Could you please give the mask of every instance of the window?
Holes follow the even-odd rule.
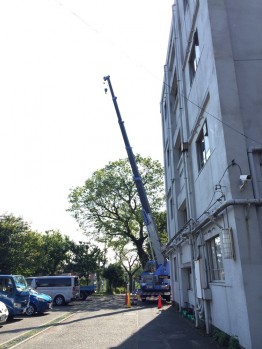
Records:
[[[5,295],[9,295],[13,293],[13,286],[12,279],[7,277],[2,277],[4,278],[0,278],[0,292]]]
[[[178,217],[178,223],[179,229],[183,227],[187,221],[188,220],[187,213],[186,201],[185,199],[179,208],[177,213],[178,213],[177,219]]]
[[[170,216],[172,220],[173,218],[173,209],[174,211],[173,204],[173,200],[171,197],[170,202]]]
[[[200,132],[197,142],[197,149],[199,165],[199,170],[201,170],[204,166],[210,156],[210,148],[209,144],[208,131],[207,122],[205,121],[203,126]]]
[[[188,0],[183,0],[184,13],[185,11],[186,13],[186,10],[188,6]]]
[[[169,147],[168,145],[166,152],[167,165],[169,168],[170,164],[170,152]]]
[[[172,71],[173,69],[175,57],[175,48],[173,45],[172,48],[170,57],[169,66],[169,70]]]
[[[191,268],[187,268],[188,278],[188,290],[192,290],[193,288],[193,277]]]
[[[173,81],[171,91],[171,95],[174,100],[175,101],[177,97],[178,93],[178,86],[177,75],[175,71],[173,78]]]
[[[80,277],[74,277],[74,286],[79,286],[80,285],[79,278]]]
[[[208,255],[209,263],[210,275],[211,281],[221,280],[225,280],[224,271],[223,261],[222,257],[221,242],[220,236],[216,236],[207,242]]]
[[[36,280],[36,283],[37,287],[66,287],[71,286],[71,278],[40,278]]]
[[[190,78],[190,82],[191,84],[193,80],[196,72],[200,57],[200,50],[199,45],[198,34],[196,30],[193,36],[193,40],[190,57],[189,60],[189,68]]]

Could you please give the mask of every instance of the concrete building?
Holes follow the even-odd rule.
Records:
[[[214,327],[237,339],[242,347],[249,349],[262,349],[262,38],[262,0],[176,0],[173,6],[173,16],[167,53],[161,102],[169,239],[166,251],[171,262],[173,302],[180,308],[193,309],[197,326],[204,324],[208,334]]]

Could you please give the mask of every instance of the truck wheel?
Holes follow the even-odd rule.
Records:
[[[86,300],[87,296],[87,292],[83,291],[80,291],[80,299],[82,300]]]
[[[63,305],[65,304],[65,300],[63,296],[61,295],[57,295],[54,299],[54,305],[57,306]]]
[[[33,316],[36,312],[36,306],[34,304],[30,303],[28,307],[26,308],[26,312],[25,312],[27,316]]]

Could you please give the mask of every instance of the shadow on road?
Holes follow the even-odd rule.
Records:
[[[135,315],[134,320],[136,332],[134,333],[120,345],[115,347],[108,347],[108,349],[189,349],[209,349],[222,348],[215,343],[212,338],[207,336],[204,331],[195,328],[194,323],[182,317],[180,313],[171,306],[166,304],[162,309],[157,309],[157,302],[144,303],[140,302],[136,305],[129,308],[125,305],[125,295],[118,295],[116,296],[99,296],[91,297],[86,301],[72,303],[71,305],[63,308],[68,310],[68,314],[83,314],[80,316],[72,316],[62,322],[56,323],[52,323],[51,327],[62,327],[83,322],[88,322],[94,319],[100,319],[104,321],[119,315]],[[22,329],[16,329],[16,333],[33,330],[34,326],[26,326],[26,322]],[[50,327],[50,323],[45,323],[39,327],[43,329]],[[6,326],[1,329],[1,333],[10,332]],[[53,311],[59,310],[62,310],[62,307],[55,307]]]
[[[217,344],[211,336],[207,336],[203,329],[202,330],[195,328],[194,323],[182,317],[182,315],[171,306],[169,306],[163,310],[159,310],[159,315],[145,325],[140,327],[137,332],[130,337],[119,346],[108,348],[111,349],[186,349],[209,349],[224,348]],[[156,304],[152,305],[146,304],[145,307],[156,307]]]

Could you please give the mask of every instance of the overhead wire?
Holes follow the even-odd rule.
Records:
[[[178,93],[181,97],[185,98],[188,102],[196,107],[202,112],[217,120],[219,122],[229,128],[233,131],[245,138],[251,141],[260,145],[262,145],[262,142],[255,139],[245,134],[237,129],[233,126],[221,119],[221,117],[216,116],[210,112],[205,109],[204,107],[193,101],[183,93],[182,94],[179,90]],[[94,32],[103,36],[103,33],[102,33],[91,25],[82,17],[74,11],[66,7],[61,1],[62,0],[54,0],[55,2],[68,11],[78,20],[80,21],[86,26]],[[159,77],[142,64],[138,62],[136,62],[130,54],[126,53],[126,57],[134,64],[138,66],[144,70],[149,74],[158,80],[161,80],[165,87],[171,88],[171,86],[164,81]],[[121,45],[117,44],[114,45],[117,46],[121,47]]]

